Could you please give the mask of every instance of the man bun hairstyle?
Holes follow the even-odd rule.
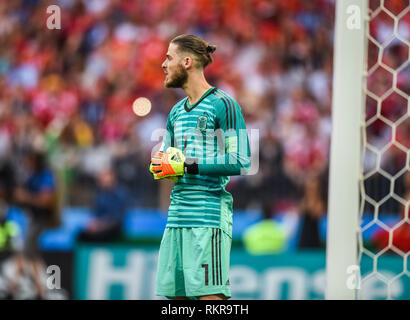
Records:
[[[207,52],[212,53],[216,50],[216,46],[214,45],[208,45],[207,48]]]
[[[195,67],[200,68],[204,68],[213,62],[211,55],[216,49],[216,45],[211,45],[199,37],[192,35],[187,35],[183,34],[176,37],[170,42],[178,45],[178,49],[183,52],[188,52],[193,54],[195,62]]]

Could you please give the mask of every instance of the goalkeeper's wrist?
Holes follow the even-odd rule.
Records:
[[[197,164],[197,159],[186,159],[184,163],[184,173],[187,174],[199,174],[198,163]]]

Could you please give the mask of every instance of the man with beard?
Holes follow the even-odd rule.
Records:
[[[175,299],[225,299],[231,296],[229,284],[229,267],[232,232],[233,199],[231,195],[225,188],[229,181],[229,176],[246,174],[250,166],[250,148],[243,115],[239,104],[225,92],[210,85],[205,78],[203,69],[213,61],[211,55],[217,48],[194,35],[181,35],[171,41],[162,67],[166,75],[164,83],[166,88],[182,88],[188,96],[173,106],[167,120],[167,131],[160,149],[151,159],[150,170],[155,179],[168,179],[176,182],[172,192],[166,227],[160,247],[157,276],[156,294]]]

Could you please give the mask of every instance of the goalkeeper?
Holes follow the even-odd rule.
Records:
[[[241,108],[235,100],[223,91],[209,85],[204,76],[204,68],[212,62],[211,54],[215,51],[215,46],[209,45],[199,37],[188,35],[181,35],[171,41],[162,67],[166,76],[164,83],[166,88],[182,88],[188,96],[173,106],[167,120],[167,133],[164,137],[160,151],[153,155],[150,165],[150,171],[155,179],[168,179],[176,182],[172,192],[166,228],[160,246],[155,294],[175,299],[228,299],[231,295],[229,281],[229,271],[232,229],[233,200],[231,194],[224,189],[229,181],[229,176],[246,174],[250,167],[250,152],[248,138]]]

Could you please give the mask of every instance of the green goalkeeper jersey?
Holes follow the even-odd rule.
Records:
[[[171,202],[168,212],[167,227],[208,227],[219,228],[232,236],[232,224],[233,202],[232,196],[225,188],[229,181],[229,176],[245,174],[250,169],[250,151],[248,137],[242,112],[238,103],[230,96],[222,90],[212,87],[193,105],[189,104],[188,98],[183,99],[172,108],[167,120],[167,133],[164,138],[161,150],[165,151],[170,146],[182,149],[188,162],[192,160],[198,163],[199,174],[184,174],[174,186],[171,196]]]

